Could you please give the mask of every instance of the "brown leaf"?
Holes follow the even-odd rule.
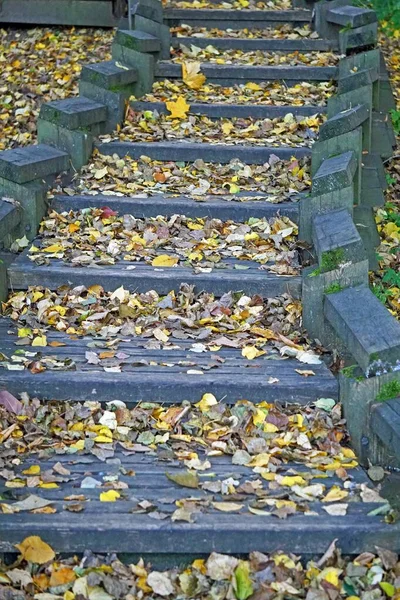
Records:
[[[5,390],[0,391],[0,405],[3,406],[10,412],[17,415],[21,414],[23,407],[22,403],[16,398],[12,394]]]

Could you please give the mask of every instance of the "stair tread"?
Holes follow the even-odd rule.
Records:
[[[324,504],[318,501],[307,503],[309,509],[316,513],[311,517],[298,512],[283,520],[274,517],[258,516],[249,512],[248,505],[254,502],[254,495],[241,500],[242,507],[239,512],[223,514],[212,506],[205,506],[193,523],[171,521],[170,517],[176,509],[175,500],[195,497],[200,501],[230,502],[230,496],[177,486],[165,476],[165,472],[173,473],[182,472],[183,465],[175,461],[159,461],[156,456],[141,454],[127,456],[117,450],[115,457],[126,470],[136,472],[134,477],[120,475],[119,465],[102,462],[92,455],[84,455],[82,465],[80,456],[55,455],[48,460],[39,460],[34,456],[23,463],[21,470],[32,464],[39,464],[43,470],[51,468],[57,461],[70,471],[75,483],[60,483],[58,489],[45,489],[35,488],[32,492],[51,503],[58,512],[54,515],[35,515],[27,513],[0,514],[0,523],[8,541],[0,541],[0,551],[9,550],[11,544],[20,541],[21,534],[29,530],[30,535],[39,535],[58,551],[82,552],[88,547],[97,552],[113,551],[142,553],[174,554],[219,552],[244,553],[256,550],[267,552],[278,548],[283,551],[322,553],[334,537],[339,537],[342,551],[348,553],[358,553],[383,542],[385,548],[398,549],[399,524],[386,524],[380,516],[370,517],[367,513],[383,505],[375,502],[349,502],[346,516],[339,517],[329,516],[323,509]],[[104,476],[117,474],[130,487],[120,491],[128,499],[111,503],[99,502],[99,494],[109,488],[86,489],[79,486],[84,477],[91,476],[100,481]],[[233,476],[241,482],[259,478],[248,468],[229,464],[230,456],[210,458],[212,472],[217,473],[218,480]],[[167,517],[161,521],[153,519],[148,515],[132,512],[145,499]],[[83,495],[87,501],[80,502],[84,507],[83,513],[72,513],[63,508],[70,503],[64,499],[69,495]],[[351,469],[354,481],[359,484],[368,481],[362,468]],[[15,501],[26,495],[26,491],[17,488],[13,492]],[[306,474],[309,468],[292,462],[291,467]],[[321,480],[328,488],[338,483],[335,478]],[[207,473],[201,473],[201,481],[207,481]],[[119,517],[110,519],[111,515]]]
[[[187,195],[175,196],[161,193],[146,197],[115,195],[56,195],[51,201],[51,206],[59,212],[91,207],[101,208],[107,206],[120,214],[131,214],[138,218],[154,217],[160,214],[171,216],[175,214],[184,214],[191,217],[204,217],[208,216],[224,220],[231,219],[243,221],[252,217],[267,218],[277,215],[287,216],[297,224],[299,210],[296,196],[292,196],[292,202],[282,202],[278,204],[271,202],[272,198],[267,194],[253,194],[249,193],[224,196],[203,196],[200,202]]]
[[[60,400],[71,398],[78,400],[86,399],[107,400],[117,397],[131,403],[140,399],[157,402],[174,403],[186,400],[197,402],[208,388],[217,396],[225,398],[225,402],[234,402],[238,399],[249,397],[256,400],[308,403],[322,397],[337,398],[338,392],[337,380],[324,363],[312,365],[314,376],[305,377],[295,371],[309,367],[293,358],[281,357],[271,344],[266,346],[267,353],[251,361],[243,358],[240,348],[223,347],[217,352],[210,351],[194,352],[194,344],[202,341],[194,337],[187,339],[171,338],[167,346],[173,344],[171,349],[163,349],[156,339],[145,336],[120,336],[124,341],[119,342],[118,349],[129,357],[122,360],[121,372],[106,372],[101,365],[89,364],[85,352],[99,350],[89,345],[95,339],[90,336],[76,338],[54,330],[47,331],[47,346],[38,348],[14,345],[17,340],[15,322],[3,317],[0,321],[1,350],[13,364],[11,356],[18,348],[36,352],[38,359],[28,356],[27,361],[40,360],[48,369],[35,375],[28,370],[9,370],[4,363],[0,369],[0,384],[13,393],[23,390],[34,396],[56,398]],[[75,370],[68,369],[68,360],[72,358],[76,366]],[[56,370],[52,370],[54,356],[59,361]],[[52,341],[66,346],[51,346]]]
[[[43,285],[53,289],[65,283],[75,286],[85,282],[87,285],[100,284],[105,290],[112,291],[122,284],[126,290],[143,292],[153,289],[165,295],[172,289],[178,290],[182,282],[194,285],[197,290],[206,289],[220,296],[234,289],[242,289],[251,295],[258,293],[265,297],[277,296],[288,291],[295,299],[301,296],[301,277],[296,275],[285,276],[261,270],[258,263],[236,259],[222,259],[228,268],[217,268],[209,272],[196,272],[193,268],[179,265],[172,268],[157,268],[143,262],[120,261],[113,265],[74,266],[58,259],[50,259],[49,265],[37,265],[30,261],[27,250],[11,264],[8,271],[12,289],[25,289],[31,285]],[[238,267],[249,266],[245,271]]]
[[[183,162],[194,161],[201,159],[205,162],[227,164],[236,158],[246,164],[263,165],[274,155],[287,160],[293,157],[300,158],[311,156],[311,149],[304,146],[264,146],[237,144],[211,143],[192,142],[183,140],[177,141],[139,142],[114,141],[108,142],[98,141],[96,147],[101,155],[117,155],[121,158],[129,157],[138,160],[142,156],[146,156],[156,161],[171,162],[169,161]]]
[[[336,66],[307,66],[299,65],[295,66],[285,65],[274,66],[270,65],[266,66],[256,66],[244,64],[227,64],[221,65],[208,62],[201,62],[201,71],[206,76],[207,80],[212,80],[223,81],[229,79],[252,81],[264,80],[285,79],[299,81],[329,81],[333,79],[337,79],[338,74],[338,70]],[[176,78],[180,79],[182,75],[182,69],[181,65],[170,60],[164,60],[157,63],[155,70],[155,74],[156,78]]]

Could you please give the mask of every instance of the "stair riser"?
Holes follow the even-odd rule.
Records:
[[[208,83],[219,83],[223,85],[236,85],[242,83],[261,81],[265,82],[281,80],[285,81],[287,85],[291,86],[304,81],[308,82],[313,81],[327,81],[336,80],[338,71],[336,67],[330,66],[326,67],[298,66],[261,66],[231,65],[219,65],[211,63],[203,62],[201,67],[201,71],[206,77]],[[161,61],[156,67],[155,72],[155,76],[156,80],[173,79],[182,79],[182,68],[181,64]]]
[[[311,156],[311,149],[303,147],[266,147],[214,144],[206,144],[185,142],[181,143],[156,142],[150,143],[109,142],[111,143],[97,143],[97,148],[102,155],[117,155],[122,158],[128,156],[133,159],[137,160],[143,155],[159,161],[193,162],[198,159],[211,163],[228,164],[234,159],[238,159],[246,164],[252,164],[261,165],[267,162],[272,154],[280,158],[289,160],[293,157],[300,158]]]
[[[224,220],[235,220],[242,223],[253,217],[258,218],[271,218],[277,215],[286,216],[296,223],[298,222],[298,207],[296,203],[287,203],[275,204],[266,202],[262,200],[241,202],[235,201],[213,199],[203,202],[195,201],[189,197],[157,199],[157,195],[146,199],[128,198],[118,198],[110,196],[56,196],[51,203],[51,207],[58,212],[73,210],[79,210],[90,207],[100,208],[106,206],[110,207],[120,215],[131,214],[137,218],[155,217],[159,215],[171,216],[175,214],[183,214],[191,218],[202,218],[206,217]]]
[[[280,106],[237,104],[204,104],[190,103],[189,114],[195,114],[204,115],[213,120],[224,118],[235,118],[272,119],[282,117],[290,113],[296,117],[301,116],[305,117],[326,113],[326,106]],[[136,112],[140,112],[148,110],[155,111],[166,115],[169,112],[164,102],[147,102],[135,101],[130,103],[131,108]]]
[[[208,38],[186,37],[178,37],[172,39],[172,47],[178,48],[182,45],[190,47],[192,45],[202,48],[206,48],[209,44],[218,49],[236,49],[246,51],[255,51],[259,50],[268,51],[285,51],[292,52],[297,51],[302,52],[331,51],[337,49],[333,43],[327,40],[303,39],[288,40],[282,39],[251,39],[229,38]]]
[[[323,397],[337,398],[338,394],[336,380],[330,377],[316,383],[310,378],[301,378],[295,373],[287,375],[284,381],[268,384],[268,377],[274,377],[274,360],[268,369],[263,369],[259,375],[249,372],[248,377],[233,374],[217,375],[208,373],[191,375],[184,373],[170,373],[168,367],[164,367],[164,373],[162,377],[153,373],[104,373],[100,368],[98,372],[67,371],[47,372],[34,375],[29,372],[10,372],[0,371],[0,385],[5,387],[10,393],[18,394],[25,390],[32,398],[65,400],[72,399],[78,401],[93,400],[107,402],[113,399],[118,399],[131,405],[139,401],[158,402],[165,404],[175,404],[185,400],[194,403],[199,401],[204,393],[209,390],[218,398],[223,398],[226,403],[233,404],[240,399],[250,399],[255,402],[267,401],[273,403],[277,401],[284,403],[307,404]]]
[[[138,553],[147,562],[154,555],[173,553],[183,560],[196,548],[196,556],[214,551],[225,554],[248,553],[256,550],[267,553],[277,550],[300,554],[323,554],[334,538],[338,538],[342,553],[352,555],[371,550],[377,545],[389,549],[399,551],[399,527],[381,524],[367,517],[350,525],[349,519],[315,517],[308,519],[308,526],[299,518],[289,519],[283,523],[274,517],[268,518],[268,530],[266,534],[266,518],[251,516],[237,527],[232,516],[224,515],[218,517],[218,526],[210,515],[200,515],[197,526],[192,524],[164,522],[163,526],[143,514],[143,519],[133,519],[140,522],[137,526],[132,525],[132,515],[105,521],[103,525],[94,524],[84,515],[74,515],[72,527],[70,517],[61,513],[54,517],[46,515],[46,520],[40,515],[29,515],[29,533],[41,537],[59,552],[80,553],[88,548],[96,552]],[[4,552],[15,552],[14,545],[26,537],[27,525],[24,518],[19,524],[14,518],[9,525],[6,514],[0,517],[4,541],[0,541],[0,550]],[[175,554],[178,547],[181,555]]]
[[[167,294],[172,290],[179,291],[182,282],[194,285],[197,291],[205,290],[213,293],[219,297],[233,290],[242,290],[248,295],[259,294],[264,297],[274,297],[288,292],[296,299],[301,298],[301,277],[270,277],[266,271],[257,271],[251,268],[251,275],[248,271],[228,269],[216,269],[210,273],[194,274],[190,268],[165,268],[161,270],[157,270],[150,266],[143,267],[130,271],[126,271],[126,263],[120,261],[115,269],[72,268],[65,265],[60,261],[57,265],[52,267],[21,264],[14,263],[9,270],[9,281],[11,289],[15,290],[26,289],[30,286],[43,286],[54,289],[67,284],[73,287],[80,285],[88,286],[98,284],[108,291],[113,291],[121,286],[130,291],[142,293],[151,290],[155,290],[160,294]]]

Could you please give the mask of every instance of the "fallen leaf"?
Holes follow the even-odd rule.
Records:
[[[201,62],[192,61],[188,62],[182,62],[182,78],[184,83],[191,89],[198,90],[202,87],[206,80],[205,75],[200,72],[201,66]]]
[[[153,267],[172,267],[176,265],[179,261],[179,258],[167,255],[159,255],[153,259],[151,263]]]
[[[22,403],[16,398],[12,394],[5,390],[0,391],[0,405],[10,412],[17,415],[21,414],[23,407]]]
[[[54,559],[55,557],[55,553],[51,547],[38,536],[31,536],[24,539],[20,544],[16,544],[16,546],[25,560],[31,562],[38,564],[44,564]]]
[[[185,99],[179,95],[176,101],[172,101],[166,102],[166,106],[168,110],[172,114],[168,115],[173,119],[184,119],[187,115],[190,108],[190,105],[186,103]]]
[[[191,488],[198,488],[199,484],[199,480],[197,472],[191,471],[179,471],[181,472],[171,473],[166,472],[166,476],[168,479],[181,486]]]
[[[174,593],[174,587],[170,579],[167,574],[162,572],[152,571],[147,578],[147,583],[155,593],[161,596],[165,597],[170,595]]]
[[[250,569],[248,561],[241,561],[237,567],[234,573],[235,579],[235,595],[238,600],[246,600],[252,595],[253,591],[253,586],[252,582],[250,578]]]
[[[329,515],[334,516],[345,516],[347,513],[348,504],[344,503],[335,503],[337,504],[333,504],[326,506],[322,507]]]
[[[236,512],[242,509],[244,505],[242,504],[237,503],[233,502],[212,502],[212,506],[216,509],[222,512]]]
[[[115,502],[120,496],[119,492],[115,490],[108,490],[108,491],[100,493],[100,501],[103,502]]]

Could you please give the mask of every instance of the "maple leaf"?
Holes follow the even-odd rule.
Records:
[[[185,84],[191,89],[198,90],[202,87],[206,80],[205,74],[200,73],[201,63],[196,61],[192,61],[188,62],[182,62],[182,78]]]
[[[179,96],[176,101],[172,101],[166,102],[166,107],[171,113],[167,118],[174,119],[183,119],[187,117],[187,112],[189,111],[190,107],[182,96]]]

